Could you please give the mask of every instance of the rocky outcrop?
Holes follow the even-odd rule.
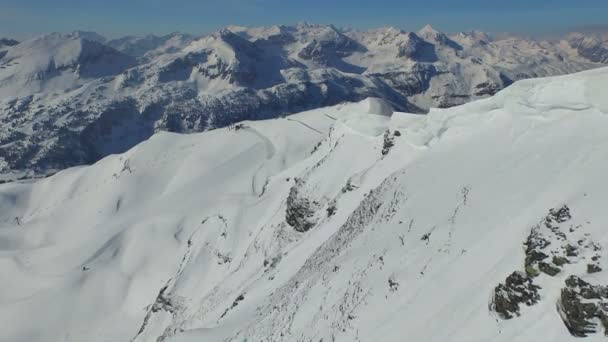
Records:
[[[600,266],[601,256],[601,246],[592,240],[591,236],[584,232],[584,226],[573,222],[573,217],[570,209],[566,204],[558,208],[551,209],[541,222],[533,227],[524,244],[525,259],[524,264],[525,272],[515,272],[508,277],[504,283],[497,286],[494,291],[490,305],[490,309],[498,314],[502,319],[511,319],[521,315],[520,309],[522,304],[529,306],[539,303],[541,287],[534,283],[535,278],[544,276],[550,279],[563,272],[571,273],[566,279],[557,302],[557,309],[565,325],[573,336],[582,337],[599,332],[598,324],[602,325],[608,337],[608,326],[608,286],[592,285],[574,273],[582,267],[572,268],[568,266],[587,262],[584,268],[588,274],[603,272]]]
[[[576,247],[568,243],[567,234],[575,230],[575,226],[565,224],[572,219],[569,207],[565,205],[557,209],[551,209],[542,222],[532,228],[531,232],[524,244],[525,248],[525,270],[528,275],[534,277],[538,276],[540,272],[544,273],[550,276],[556,276],[564,265],[573,262],[572,258],[577,256]],[[559,247],[556,242],[561,242]],[[564,226],[570,226],[566,229]]]
[[[383,139],[383,147],[381,152],[383,156],[386,156],[394,145],[394,140],[396,136],[400,135],[399,131],[395,131],[392,135],[388,129],[384,134]]]
[[[540,299],[539,291],[540,287],[534,284],[531,277],[522,272],[516,271],[507,277],[504,283],[499,284],[494,290],[490,307],[491,310],[496,312],[502,319],[510,319],[520,315],[520,305],[532,306],[537,303]]]
[[[296,180],[296,184],[291,188],[286,203],[286,222],[298,232],[305,232],[311,229],[315,224],[314,215],[317,205],[314,201],[311,201],[300,193],[300,188],[302,185],[302,180]]]
[[[597,333],[599,329],[598,322],[602,325],[606,336],[608,336],[608,286],[592,285],[576,276],[572,276],[565,280],[565,286],[561,291],[561,295],[557,305],[558,311],[564,323],[572,335],[578,337],[585,337],[591,334]]]

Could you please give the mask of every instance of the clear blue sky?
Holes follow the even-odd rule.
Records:
[[[0,0],[0,36],[16,37],[22,39],[41,33],[53,31],[92,30],[111,37],[127,34],[155,33],[159,34],[178,31],[200,34],[214,31],[229,24],[248,26],[279,24],[289,24],[305,21],[316,23],[329,23],[343,27],[366,28],[384,26],[394,26],[409,30],[415,30],[427,23],[447,32],[475,29],[497,32],[515,32],[533,35],[542,35],[581,27],[597,25],[608,25],[608,0],[421,0],[417,1],[399,0],[234,0]]]

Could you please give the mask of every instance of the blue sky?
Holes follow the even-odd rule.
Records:
[[[399,0],[309,0],[305,1],[299,0],[0,0],[0,36],[14,37],[22,39],[41,33],[53,31],[92,30],[111,37],[128,34],[156,33],[161,34],[176,31],[195,33],[208,33],[230,24],[249,26],[295,23],[305,21],[316,23],[331,23],[337,26],[360,28],[394,26],[409,30],[416,30],[428,22],[440,30],[450,32],[475,29],[497,32],[514,32],[532,35],[545,35],[575,28],[598,25],[608,25],[608,0],[441,0],[421,0],[417,1]]]

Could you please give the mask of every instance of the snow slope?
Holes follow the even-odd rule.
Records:
[[[61,34],[55,33],[35,38],[16,45],[7,50],[0,62],[0,98],[5,99],[22,98],[30,96],[36,93],[57,93],[66,92],[84,84],[87,80],[116,75],[136,64],[134,59],[91,39],[91,33],[76,32],[69,34]]]
[[[381,100],[373,99],[300,113],[286,118],[256,121],[191,135],[160,133],[122,154],[108,156],[93,165],[68,169],[41,181],[0,184],[0,309],[1,341],[403,341],[576,341],[566,326],[574,316],[555,309],[572,303],[565,281],[572,274],[598,287],[608,283],[607,271],[587,274],[588,263],[606,269],[606,195],[608,101],[602,92],[608,85],[608,67],[572,75],[518,82],[493,97],[450,109],[433,109],[427,116],[393,112]],[[552,245],[537,248],[556,257],[568,246],[572,248],[554,276],[544,272],[526,279],[538,287],[538,301],[530,306],[515,303],[512,319],[505,319],[494,290],[514,271],[534,272],[543,265],[526,259],[531,253],[522,243],[543,238]],[[589,341],[606,340],[598,318],[589,318]],[[569,215],[551,216],[566,205]]]

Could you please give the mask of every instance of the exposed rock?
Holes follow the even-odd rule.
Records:
[[[540,261],[539,266],[540,271],[550,276],[554,276],[558,274],[560,272],[560,268],[559,268],[555,266],[550,263],[541,262]]]
[[[389,130],[387,130],[384,135],[383,145],[382,152],[381,152],[383,156],[387,155],[390,151],[390,150],[394,145],[394,136],[390,134]]]
[[[502,85],[500,85],[495,83],[487,82],[483,82],[481,83],[476,85],[475,87],[475,91],[474,95],[479,96],[489,95],[492,96],[502,89]]]
[[[526,248],[525,251],[525,265],[526,273],[530,276],[537,276],[538,272],[535,265],[549,257],[548,255],[540,251],[550,245],[550,242],[546,238],[541,235],[539,231],[539,226],[533,228],[525,243],[524,244]]]
[[[567,233],[572,233],[561,225],[569,221],[572,217],[568,206],[565,205],[557,209],[551,208],[541,223],[533,227],[530,234],[524,243],[525,249],[525,269],[527,274],[532,277],[536,277],[542,272],[551,276],[555,276],[560,272],[560,268],[566,264],[570,263],[569,257],[578,256],[577,248],[569,244],[561,247],[552,244],[551,240],[563,241],[567,241]],[[551,261],[546,261],[550,255],[552,255]]]
[[[510,319],[520,315],[520,304],[531,306],[537,303],[541,299],[538,291],[540,287],[534,284],[531,278],[524,273],[516,271],[507,277],[504,284],[500,284],[495,288],[490,307],[493,311],[497,312],[502,319]]]
[[[570,257],[574,257],[578,256],[579,252],[578,253],[578,248],[575,246],[569,244],[564,247],[564,251],[565,250],[567,256]]]
[[[598,326],[597,321],[599,320],[604,327],[606,335],[608,336],[608,302],[608,286],[594,286],[575,276],[571,276],[565,282],[566,286],[562,289],[560,298],[557,305],[561,317],[564,323],[572,335],[578,337],[585,337],[591,334],[598,332]]]
[[[392,277],[389,277],[388,282],[390,291],[393,292],[397,291],[399,287],[399,283]]]
[[[593,273],[597,273],[602,271],[602,269],[599,265],[593,264],[588,264],[587,267],[587,273],[591,274]]]
[[[397,58],[406,58],[422,62],[432,62],[437,60],[437,56],[436,54],[434,45],[424,40],[414,33],[410,32],[406,33],[402,33],[404,37],[401,42],[398,43],[398,49]]]
[[[151,308],[152,313],[153,312],[164,311],[169,312],[173,312],[175,311],[175,307],[170,298],[165,293],[166,289],[167,291],[167,286],[164,286],[159,292],[156,299]]]
[[[357,188],[354,184],[353,186],[351,179],[348,179],[347,182],[341,190],[342,193],[344,193],[352,191]]]
[[[558,256],[554,256],[552,259],[553,264],[554,264],[559,267],[560,267],[570,262],[569,261],[567,258],[566,258]]]
[[[328,205],[328,206],[326,210],[327,212],[327,216],[330,217],[334,215],[337,209],[336,205],[336,201],[334,200],[332,200]]]
[[[239,303],[245,299],[244,295],[242,294],[240,294],[234,301],[231,306],[232,307],[227,308],[220,317],[220,319],[226,316],[227,313],[231,310],[237,307]]]
[[[286,222],[298,232],[305,232],[314,226],[315,222],[313,220],[315,210],[314,205],[306,198],[300,195],[299,188],[302,185],[301,180],[296,180],[296,184],[291,188],[287,199],[286,218]]]
[[[550,209],[549,214],[546,218],[545,221],[548,225],[555,222],[560,223],[562,223],[570,220],[572,217],[570,213],[570,210],[568,206],[564,205],[564,206],[558,209]]]

